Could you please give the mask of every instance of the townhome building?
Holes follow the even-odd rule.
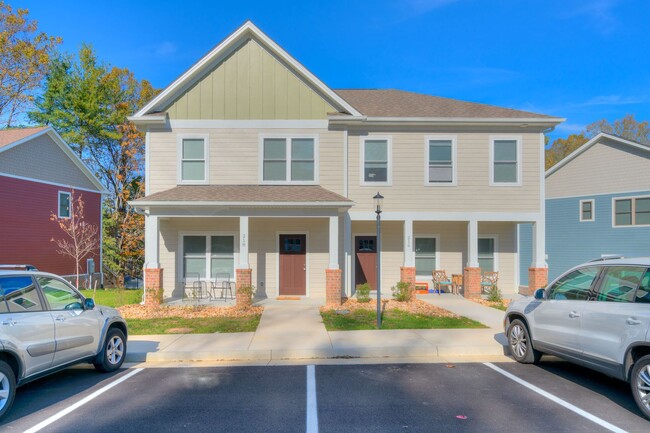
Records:
[[[544,133],[565,119],[551,116],[397,90],[331,89],[252,23],[247,21],[130,118],[146,135],[146,196],[131,204],[146,216],[145,271],[148,288],[163,290],[165,299],[182,297],[185,289],[196,280],[209,281],[227,273],[239,286],[256,285],[256,297],[303,296],[333,303],[353,294],[358,284],[367,283],[377,290],[376,269],[381,268],[381,291],[388,294],[397,281],[424,282],[431,286],[432,270],[463,275],[463,294],[469,297],[479,296],[481,272],[499,271],[498,287],[504,292],[516,292],[519,280],[517,224],[530,223],[533,228],[529,271],[536,287],[546,283],[544,220]],[[381,255],[377,261],[376,208],[373,198],[378,192],[384,197],[381,212]]]

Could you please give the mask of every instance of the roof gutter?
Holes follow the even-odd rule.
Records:
[[[351,201],[333,202],[261,202],[249,201],[245,202],[237,201],[228,202],[220,201],[152,201],[136,200],[128,202],[130,206],[137,208],[141,208],[173,206],[181,206],[186,207],[190,206],[203,207],[209,206],[232,207],[338,207],[352,207],[355,203]]]

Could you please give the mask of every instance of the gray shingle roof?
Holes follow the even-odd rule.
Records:
[[[506,118],[511,119],[524,118],[529,119],[533,118],[554,119],[555,117],[541,114],[489,105],[446,98],[417,93],[391,89],[383,90],[355,89],[339,89],[335,92],[367,117],[383,117],[436,118]]]
[[[343,203],[354,204],[350,200],[338,194],[316,185],[311,186],[293,185],[182,185],[171,189],[155,193],[141,199],[133,201],[134,205],[153,202],[186,202],[190,205],[194,202],[208,202],[217,204],[221,202],[234,203],[293,203],[316,203],[326,205],[330,203]]]

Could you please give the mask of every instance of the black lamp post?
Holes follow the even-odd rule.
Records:
[[[376,215],[376,228],[377,232],[376,251],[376,285],[377,307],[377,328],[381,330],[381,216],[383,200],[384,197],[378,192],[373,198],[375,203],[376,209],[375,211]]]

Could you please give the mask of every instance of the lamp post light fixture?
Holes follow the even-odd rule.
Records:
[[[381,330],[381,256],[381,218],[383,199],[384,198],[379,192],[373,197],[376,209],[375,211],[376,215],[376,228],[377,232],[376,237],[376,285],[377,307],[377,328]]]

